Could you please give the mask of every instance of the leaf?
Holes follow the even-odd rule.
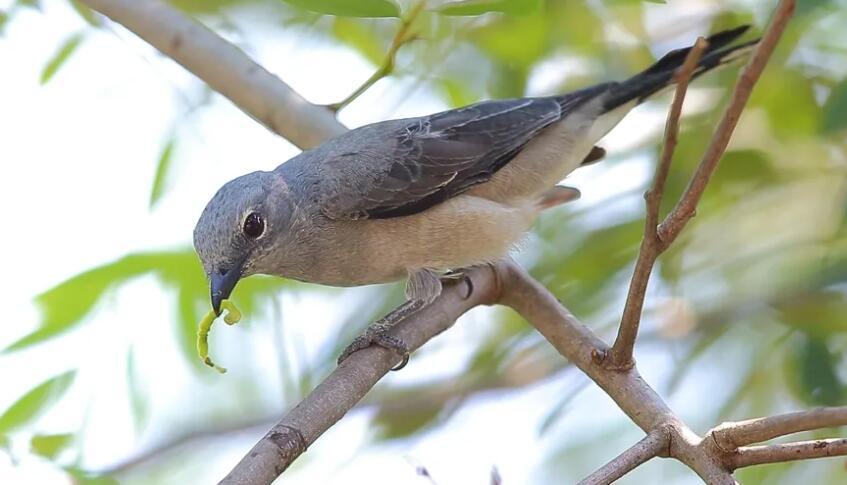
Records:
[[[55,459],[57,455],[71,443],[74,438],[73,434],[68,433],[64,434],[42,435],[36,435],[31,438],[30,447],[35,454],[51,459]]]
[[[841,131],[847,127],[847,77],[837,85],[833,89],[826,102],[823,107],[822,120],[821,128],[823,133],[830,134]]]
[[[81,323],[84,317],[92,310],[103,294],[113,286],[143,274],[152,272],[169,281],[189,280],[204,281],[203,274],[196,256],[192,249],[130,254],[114,262],[91,269],[65,281],[36,297],[36,302],[43,312],[41,327],[8,346],[3,352],[16,351],[39,343],[70,330]]]
[[[159,156],[155,175],[150,197],[149,206],[152,209],[160,199],[164,192],[164,185],[171,165],[172,157],[175,145],[175,140],[172,136],[168,141]]]
[[[438,13],[448,16],[476,16],[491,12],[497,12],[512,15],[524,15],[537,12],[542,8],[543,0],[465,0],[447,3],[436,9]]]
[[[297,7],[310,11],[322,14],[346,17],[364,17],[369,18],[392,17],[399,17],[400,13],[399,7],[393,2],[389,0],[283,0],[286,2]]]
[[[386,51],[379,38],[372,29],[362,24],[362,21],[341,17],[337,17],[333,23],[332,30],[333,35],[339,40],[350,46],[360,53],[374,65],[379,65],[382,61]]]
[[[8,22],[9,18],[10,18],[8,13],[4,11],[0,11],[0,35],[2,35],[4,31],[5,27]]]
[[[71,5],[77,13],[85,22],[94,27],[100,27],[102,24],[101,20],[93,10],[85,5],[76,0],[70,0]]]
[[[111,477],[103,475],[97,475],[90,472],[73,467],[69,468],[64,469],[73,479],[73,485],[118,485],[119,482],[115,479]]]
[[[821,109],[815,98],[813,86],[806,74],[801,71],[771,62],[769,75],[763,76],[759,81],[749,100],[750,105],[764,109],[768,115],[771,126],[776,134],[788,142],[799,137],[803,137],[816,134],[820,127]],[[792,93],[786,97],[785,93]]]
[[[41,415],[61,397],[69,387],[75,376],[76,371],[69,371],[49,379],[30,390],[9,407],[0,417],[0,435],[23,427],[33,421]]]
[[[539,15],[532,16],[500,19],[496,22],[475,29],[470,35],[475,44],[494,60],[514,67],[529,68],[546,54],[549,47],[548,39],[551,26],[543,16]],[[520,43],[514,40],[520,38]]]
[[[793,389],[798,397],[808,404],[833,406],[843,404],[844,388],[839,378],[836,370],[839,359],[828,347],[825,339],[806,334],[789,355],[786,362],[789,366],[788,374],[793,384]]]
[[[149,404],[141,378],[136,368],[134,353],[131,348],[127,354],[127,362],[126,366],[127,380],[131,408],[136,431],[141,430],[146,423],[149,413]]]
[[[821,7],[828,6],[832,3],[832,0],[801,0],[797,5],[795,11],[795,15],[799,17],[811,13]]]
[[[68,38],[62,45],[55,55],[49,60],[42,71],[40,78],[40,83],[43,85],[47,83],[65,63],[78,47],[83,39],[83,33],[77,33]]]

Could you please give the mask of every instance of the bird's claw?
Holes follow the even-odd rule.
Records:
[[[391,370],[395,371],[404,368],[409,360],[410,352],[406,343],[402,340],[389,334],[391,327],[390,325],[376,323],[368,328],[363,334],[355,338],[345,349],[339,357],[337,363],[339,365],[351,355],[356,352],[372,345],[376,345],[394,351],[399,354],[402,358],[401,362]]]

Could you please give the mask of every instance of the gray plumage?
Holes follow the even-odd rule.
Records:
[[[578,191],[555,185],[579,165],[602,157],[602,150],[593,146],[639,102],[670,84],[689,49],[681,49],[667,54],[650,68],[624,82],[600,84],[560,96],[490,101],[422,117],[381,122],[355,129],[295,157],[270,172],[253,172],[225,184],[207,205],[194,231],[194,244],[211,282],[215,310],[240,278],[259,272],[338,287],[386,282],[408,277],[407,292],[409,299],[428,303],[440,293],[439,272],[501,259],[526,232],[542,209],[577,198]],[[723,48],[747,29],[743,27],[713,35],[695,75],[708,71],[748,50],[754,43]],[[259,219],[264,228],[256,237]]]

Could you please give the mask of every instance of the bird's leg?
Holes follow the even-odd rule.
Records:
[[[389,334],[393,327],[400,321],[432,302],[441,292],[441,281],[435,273],[426,269],[410,271],[406,287],[407,301],[397,308],[368,327],[364,333],[356,338],[347,346],[338,359],[338,364],[340,364],[356,351],[375,345],[394,351],[401,355],[402,360],[393,370],[398,370],[404,367],[408,362],[410,352],[407,344],[402,340]]]

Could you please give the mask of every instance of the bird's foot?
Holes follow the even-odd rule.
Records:
[[[337,362],[339,365],[351,355],[360,350],[375,345],[394,351],[402,357],[401,362],[391,370],[400,370],[408,363],[410,354],[408,346],[403,340],[389,334],[397,323],[423,306],[423,302],[419,300],[410,300],[405,303],[368,327],[365,332],[354,339],[345,349],[339,357]]]

